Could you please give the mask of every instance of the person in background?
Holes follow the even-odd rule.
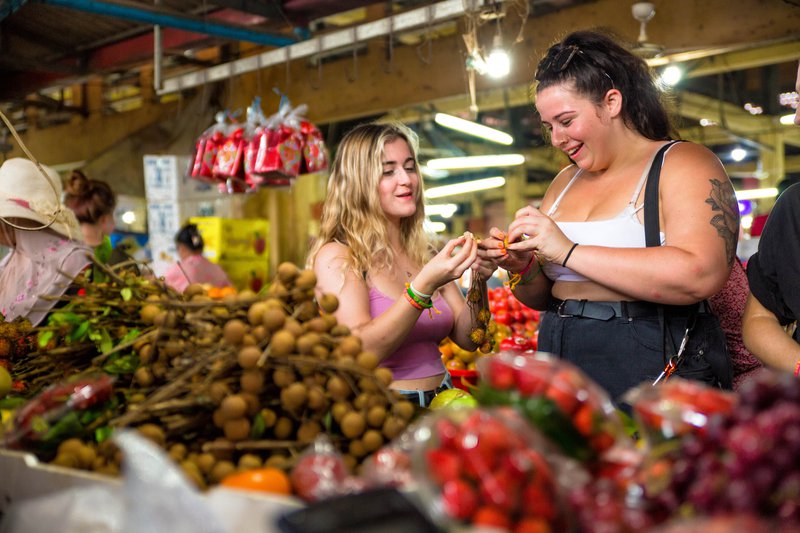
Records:
[[[363,340],[363,349],[379,355],[381,366],[391,369],[395,378],[392,387],[417,404],[426,406],[437,393],[453,386],[442,362],[438,346],[446,336],[468,351],[479,347],[470,337],[472,327],[471,312],[456,282],[471,267],[478,268],[483,279],[488,279],[495,268],[481,265],[477,257],[477,243],[470,234],[447,241],[438,253],[433,252],[423,227],[424,211],[423,183],[417,159],[418,140],[415,134],[403,124],[360,124],[346,134],[339,145],[331,173],[321,221],[320,235],[309,253],[308,265],[317,275],[319,292],[337,295],[340,304],[335,317]]]
[[[10,251],[0,264],[0,312],[7,323],[19,318],[28,319],[33,326],[39,325],[70,287],[73,279],[90,264],[91,248],[83,243],[80,227],[72,211],[61,203],[62,187],[59,175],[49,167],[37,165],[28,159],[13,158],[4,162],[0,168],[0,245],[9,247]]]
[[[578,366],[619,401],[627,390],[643,382],[654,383],[680,345],[687,327],[691,327],[685,352],[676,374],[730,389],[732,376],[724,334],[705,300],[720,290],[728,278],[735,255],[738,226],[738,210],[733,188],[718,158],[703,146],[686,142],[669,145],[673,131],[658,88],[646,63],[601,32],[577,31],[550,47],[538,65],[533,86],[536,107],[552,144],[573,161],[557,175],[544,196],[540,210],[530,206],[520,209],[506,233],[494,227],[482,243],[481,256],[518,275],[514,293],[525,305],[546,311],[540,325],[539,350],[557,355]],[[665,148],[657,197],[660,235],[656,234],[654,246],[647,246],[643,209],[647,176],[658,150]]]
[[[195,283],[211,285],[215,287],[226,287],[231,285],[229,278],[223,269],[218,265],[211,262],[203,256],[204,242],[196,224],[187,224],[176,234],[176,246],[180,260],[165,273],[164,280],[166,284],[179,292],[183,292],[189,284]]]
[[[80,170],[74,170],[65,185],[64,204],[74,212],[80,224],[83,239],[87,244],[95,249],[95,253],[99,260],[109,264],[115,264],[129,258],[121,253],[114,254],[109,237],[115,228],[114,217],[114,210],[117,202],[116,197],[109,185],[102,181],[87,178]]]
[[[750,285],[750,292],[742,321],[744,342],[751,352],[767,365],[791,372],[800,377],[800,336],[796,327],[796,321],[800,315],[800,184],[794,184],[787,188],[778,198],[765,224],[758,246],[758,251],[750,257],[747,266],[747,273]],[[799,62],[795,89],[800,91],[800,66]],[[800,107],[795,114],[795,124],[800,126]]]

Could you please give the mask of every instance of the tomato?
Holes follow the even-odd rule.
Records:
[[[508,311],[505,309],[497,309],[494,314],[494,319],[496,323],[508,326],[511,324],[511,318]]]
[[[465,481],[458,479],[449,481],[442,486],[442,502],[445,512],[452,517],[461,520],[469,519],[474,513],[478,503],[477,495],[470,485]]]
[[[428,471],[433,479],[442,485],[449,481],[458,479],[462,464],[460,457],[454,452],[441,449],[434,449],[426,451],[426,456],[428,467]]]
[[[472,525],[488,527],[493,529],[496,528],[506,531],[510,530],[511,524],[507,511],[491,506],[483,506],[476,511],[472,519]]]

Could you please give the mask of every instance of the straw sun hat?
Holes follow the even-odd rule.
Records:
[[[62,189],[60,176],[52,169],[46,166],[41,166],[48,178],[37,168],[36,164],[26,158],[13,158],[4,162],[0,168],[0,215],[4,222],[34,230],[49,228],[65,237],[76,240],[82,240],[80,227],[73,212],[61,203]]]

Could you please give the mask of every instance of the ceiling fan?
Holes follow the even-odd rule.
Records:
[[[631,10],[633,17],[640,22],[640,29],[636,46],[632,47],[632,52],[645,59],[649,59],[660,56],[664,51],[664,47],[660,45],[649,41],[646,30],[647,23],[655,16],[655,5],[650,2],[637,2],[632,5]]]

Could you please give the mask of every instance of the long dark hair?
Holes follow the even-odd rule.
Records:
[[[650,140],[667,140],[676,136],[663,100],[664,94],[658,87],[649,67],[644,60],[628,51],[610,36],[600,32],[584,30],[571,33],[559,42],[551,46],[539,63],[531,89],[534,95],[547,87],[567,83],[573,84],[576,91],[599,106],[609,89],[616,88],[622,95],[622,117],[625,124]]]
[[[177,244],[183,244],[193,252],[195,253],[202,252],[204,248],[204,241],[196,225],[194,224],[186,224],[178,233],[175,239]]]

